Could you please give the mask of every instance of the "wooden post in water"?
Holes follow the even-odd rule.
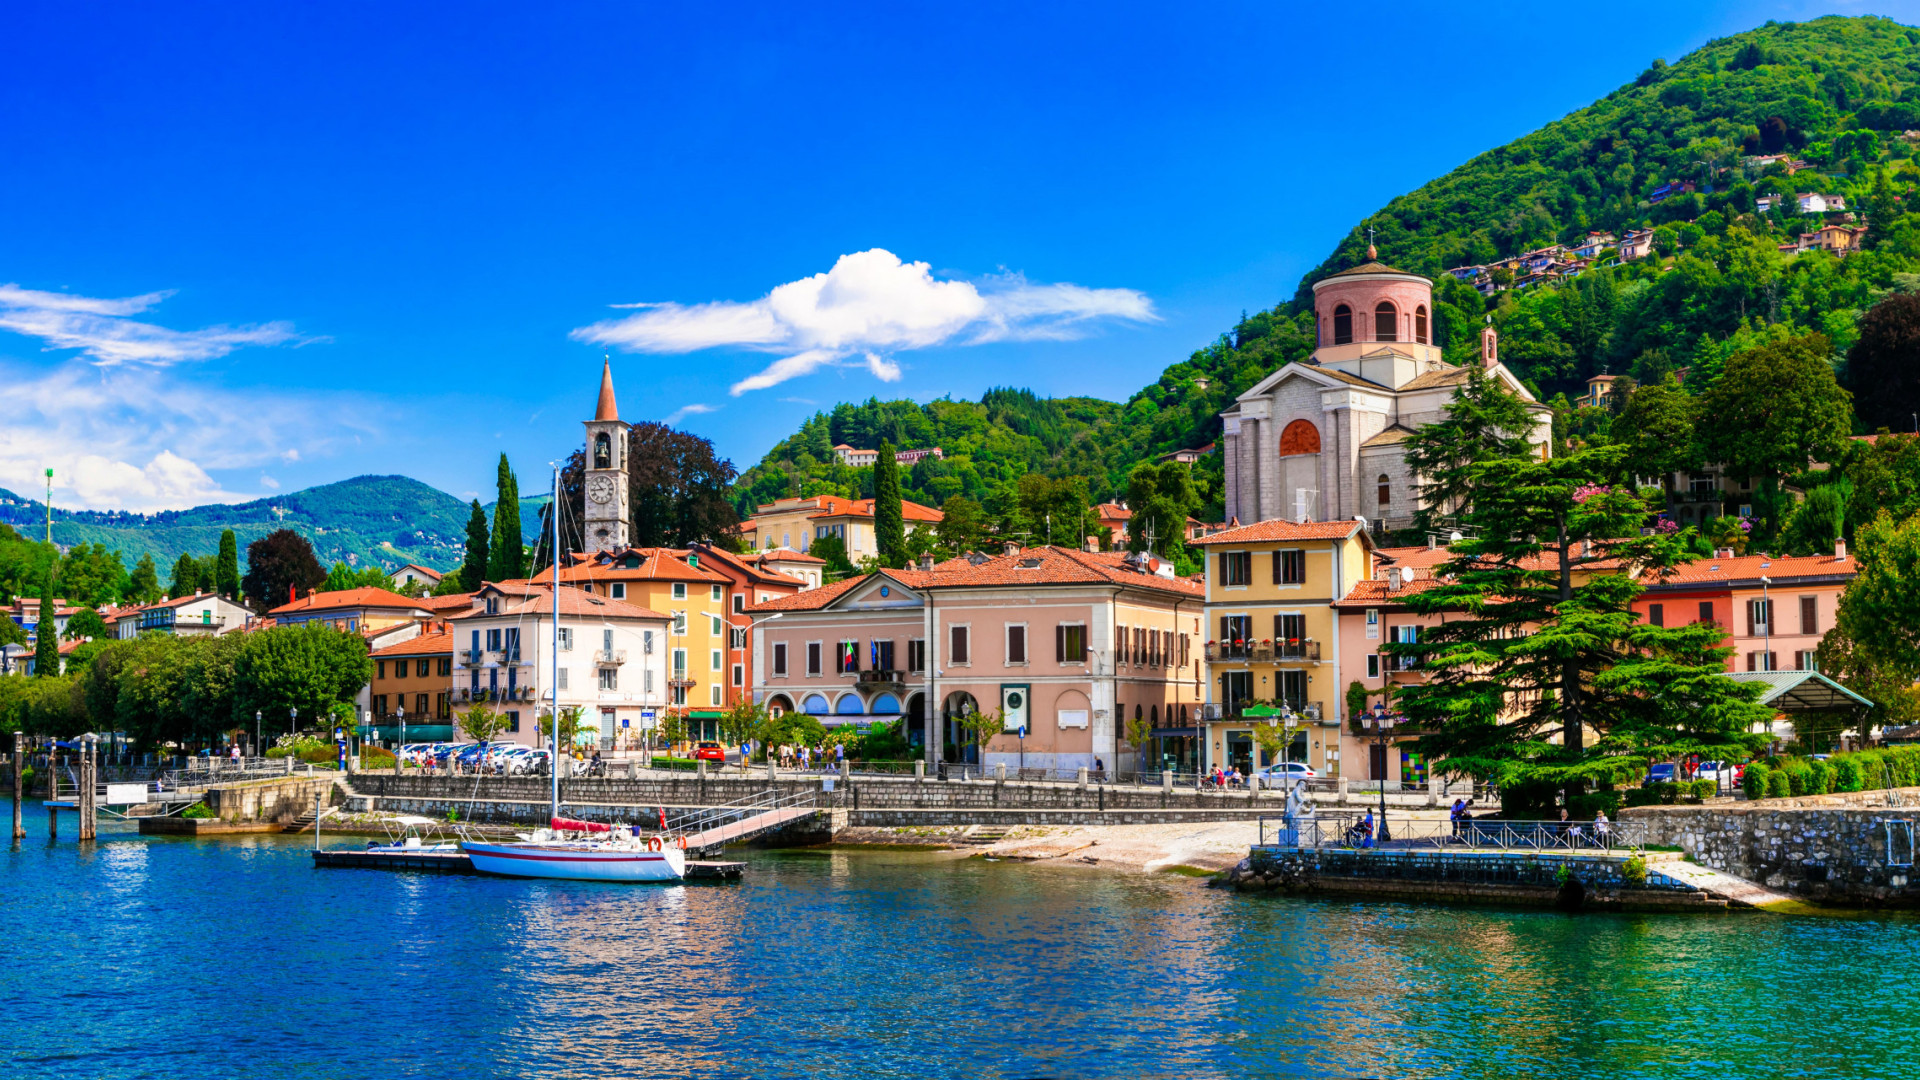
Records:
[[[57,811],[53,803],[57,795],[58,756],[50,747],[48,757],[46,808],[49,824],[49,840],[57,839]]]
[[[83,842],[91,842],[96,839],[95,788],[98,769],[96,744],[89,738],[82,751],[81,786],[76,799],[79,816],[79,830],[78,839]]]
[[[11,838],[16,841],[24,839],[25,835],[22,805],[24,792],[22,775],[25,763],[24,744],[24,733],[15,731],[13,741],[12,766],[12,829]]]

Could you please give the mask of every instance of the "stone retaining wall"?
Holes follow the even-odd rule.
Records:
[[[273,779],[212,786],[207,789],[203,801],[217,819],[228,822],[289,822],[314,808],[316,796],[321,796],[329,806],[335,801],[333,776]]]
[[[1920,906],[1920,880],[1916,880],[1909,836],[1920,836],[1920,808],[1886,807],[1884,793],[1875,793],[1881,808],[1812,808],[1790,805],[1808,800],[1772,800],[1716,806],[1639,807],[1623,811],[1621,818],[1646,822],[1649,845],[1676,846],[1699,864],[1809,899],[1840,904],[1875,906]],[[1894,847],[1889,853],[1889,825]]]
[[[1256,849],[1256,853],[1215,879],[1216,883],[1236,890],[1376,901],[1507,905],[1605,911],[1726,912],[1730,905],[1703,892],[1615,886],[1588,888],[1578,884],[1560,887],[1521,881],[1413,880],[1396,876],[1397,862],[1389,859],[1373,859],[1378,873],[1356,875],[1350,865],[1341,873],[1322,872],[1319,855],[1312,851],[1278,852]]]

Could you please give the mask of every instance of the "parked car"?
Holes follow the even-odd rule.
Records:
[[[1303,762],[1278,762],[1258,772],[1262,788],[1281,790],[1300,780],[1309,780],[1317,778],[1317,772]]]
[[[697,744],[694,754],[695,760],[704,760],[725,763],[727,759],[727,751],[721,743],[712,741],[702,741]]]
[[[1677,778],[1677,770],[1675,764],[1670,762],[1664,762],[1651,764],[1645,783],[1674,782]]]
[[[524,752],[515,754],[508,758],[505,768],[509,775],[544,775],[550,766],[551,754],[549,750],[527,748]]]

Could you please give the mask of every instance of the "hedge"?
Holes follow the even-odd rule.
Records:
[[[1776,769],[1770,771],[1767,777],[1766,798],[1778,798],[1791,797],[1792,791],[1789,775],[1783,770]]]
[[[1748,799],[1755,800],[1767,797],[1771,777],[1772,769],[1764,763],[1756,761],[1748,765],[1744,774],[1744,788]]]
[[[1681,802],[1696,803],[1715,796],[1717,792],[1716,782],[1712,780],[1696,780],[1677,782],[1658,781],[1648,783],[1626,792],[1624,802],[1626,806],[1673,805]]]
[[[1854,792],[1891,785],[1901,787],[1920,786],[1920,746],[1903,746],[1841,753],[1824,760],[1777,758],[1765,763],[1755,762],[1748,766],[1744,785],[1749,799]]]

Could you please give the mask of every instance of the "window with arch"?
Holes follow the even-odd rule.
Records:
[[[605,469],[612,468],[611,453],[611,441],[608,433],[602,432],[596,435],[594,441],[594,469]]]
[[[1351,308],[1343,303],[1335,307],[1333,315],[1333,336],[1332,343],[1336,345],[1352,343],[1353,339],[1353,321]]]
[[[1377,503],[1381,508],[1390,505],[1391,500],[1390,481],[1387,475],[1383,474],[1378,477],[1377,484]]]
[[[1414,334],[1416,343],[1429,344],[1428,313],[1425,305],[1418,305],[1414,314]]]
[[[1159,714],[1158,705],[1156,704],[1151,707],[1150,714],[1150,724],[1155,727],[1159,727]]]
[[[1375,328],[1374,338],[1378,341],[1391,342],[1397,340],[1397,310],[1390,301],[1380,301],[1375,310]]]
[[[1306,419],[1296,419],[1288,424],[1282,431],[1279,449],[1280,456],[1288,456],[1319,453],[1321,449],[1320,437],[1316,426]]]

